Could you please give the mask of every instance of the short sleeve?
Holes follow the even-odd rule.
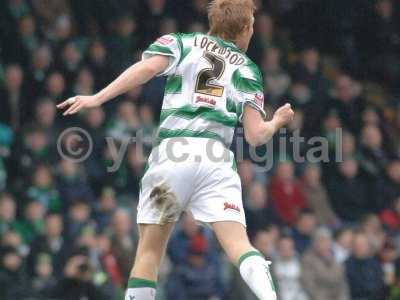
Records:
[[[245,105],[249,105],[261,113],[262,117],[265,118],[266,116],[264,109],[264,102],[263,81],[261,73],[257,66],[253,63],[242,66],[233,73],[232,82],[235,90],[234,91],[235,97],[238,107],[237,112],[240,123],[242,120]]]
[[[180,46],[181,42],[178,35],[172,34],[168,34],[170,35],[165,35],[159,38],[153,43],[144,51],[142,55],[142,59],[146,59],[154,55],[163,55],[169,57],[169,64],[165,71],[156,76],[162,76],[174,74],[179,63],[181,55],[181,48]]]

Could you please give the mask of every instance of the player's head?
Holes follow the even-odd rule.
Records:
[[[208,11],[208,16],[210,28],[210,34],[233,42],[241,49],[245,51],[247,50],[250,40],[253,34],[254,16],[255,6],[253,0],[215,0],[211,2]]]

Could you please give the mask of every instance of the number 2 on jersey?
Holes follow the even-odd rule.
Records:
[[[225,69],[225,63],[223,59],[210,52],[204,52],[203,56],[210,64],[213,68],[206,68],[201,70],[198,74],[196,82],[195,91],[197,93],[205,94],[211,96],[222,97],[224,89],[224,87],[220,85],[211,83],[214,80],[220,79]]]

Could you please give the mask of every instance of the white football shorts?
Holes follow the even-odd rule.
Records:
[[[236,221],[246,226],[245,215],[243,210],[241,184],[237,171],[233,153],[220,142],[216,140],[204,138],[184,138],[169,138],[162,140],[160,144],[153,149],[149,157],[148,168],[142,179],[138,208],[137,223],[142,224],[163,224],[177,221],[182,212],[186,211],[191,213],[197,221],[208,223],[223,221]]]

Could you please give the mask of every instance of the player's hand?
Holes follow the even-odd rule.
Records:
[[[76,96],[72,97],[57,105],[57,108],[65,111],[63,114],[64,116],[74,114],[84,109],[90,108],[97,107],[101,105],[101,103],[96,95],[91,95],[93,96]]]
[[[294,111],[292,109],[290,104],[286,103],[286,104],[277,109],[274,114],[273,119],[273,120],[276,124],[278,128],[280,128],[284,126],[288,123],[293,120],[294,115]]]

